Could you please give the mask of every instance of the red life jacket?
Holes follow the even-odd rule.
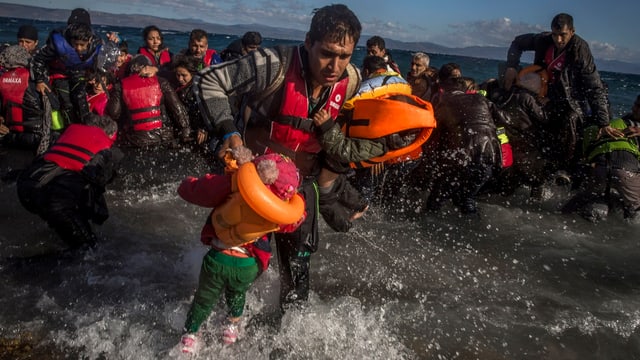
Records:
[[[309,117],[309,101],[306,83],[302,75],[302,62],[298,51],[294,56],[291,64],[288,69],[284,79],[284,89],[282,103],[278,118],[271,123],[271,140],[295,151],[304,151],[310,153],[318,153],[322,149],[311,126],[314,122]],[[328,100],[323,106],[325,110],[329,111],[332,118],[336,119],[341,108],[346,99],[347,89],[349,78],[345,77],[332,86]]]
[[[555,47],[553,44],[547,50],[545,54],[545,60],[544,60],[547,65],[547,71],[549,75],[550,79],[548,80],[552,83],[555,82],[555,75],[564,69],[566,65],[566,50],[563,50],[558,56],[554,57]]]
[[[44,155],[44,160],[55,163],[62,168],[73,171],[81,171],[86,164],[100,151],[111,148],[114,139],[108,137],[106,133],[99,127],[80,124],[71,124],[62,134],[59,138]]]
[[[125,78],[127,74],[129,63],[132,57],[129,53],[126,59],[122,65],[113,71],[116,78],[117,79],[119,80]]]
[[[22,105],[24,94],[28,86],[29,74],[29,70],[23,67],[10,70],[0,76],[0,95],[2,99],[2,105],[4,112],[5,123],[12,132],[24,132],[23,113]]]
[[[100,115],[104,115],[106,106],[108,101],[108,97],[106,92],[102,92],[94,95],[87,95],[87,101],[89,106],[89,110],[94,113]]]
[[[134,131],[148,131],[162,127],[161,101],[163,95],[157,77],[143,77],[135,74],[121,80],[123,101],[128,108]]]
[[[166,48],[164,49],[160,52],[159,61],[156,61],[156,56],[152,53],[145,47],[140,47],[138,51],[138,53],[143,55],[147,57],[147,58],[151,60],[152,65],[156,66],[160,66],[171,62],[171,56],[169,52]]]
[[[216,54],[216,51],[213,49],[207,49],[207,50],[204,56],[203,61],[205,67],[210,66],[214,55]]]

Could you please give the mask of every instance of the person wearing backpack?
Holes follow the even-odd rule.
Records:
[[[318,185],[316,181],[321,168],[320,155],[322,148],[313,127],[313,115],[325,108],[335,120],[345,101],[354,95],[359,86],[360,74],[350,61],[362,29],[360,22],[353,12],[345,5],[335,4],[316,9],[304,43],[300,45],[260,48],[237,60],[216,65],[202,70],[193,87],[207,122],[211,137],[218,137],[221,141],[219,157],[229,148],[245,145],[257,154],[280,153],[292,159],[301,172],[302,184],[299,192],[304,196],[307,212],[307,219],[295,232],[288,234],[276,234],[280,276],[280,303],[283,311],[291,305],[305,303],[309,296],[310,256],[318,249],[319,237],[318,214]],[[235,99],[242,98],[247,100],[248,108],[243,119],[244,133],[239,133],[242,126],[237,123],[233,107]]]

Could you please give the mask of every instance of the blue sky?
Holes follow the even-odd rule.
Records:
[[[633,1],[581,0],[539,0],[535,1],[473,0],[434,1],[416,0],[354,0],[342,1],[356,13],[363,25],[363,32],[403,41],[427,41],[450,47],[479,46],[508,46],[515,35],[528,32],[548,31],[553,16],[561,11],[573,15],[577,34],[589,42],[595,57],[605,59],[614,59],[640,64],[640,39],[637,27],[640,2]],[[304,30],[308,28],[312,9],[339,1],[265,0],[153,0],[110,0],[102,1],[70,0],[0,0],[28,5],[71,9],[77,7],[113,13],[144,14],[172,18],[193,18],[221,24],[246,24],[255,23]]]

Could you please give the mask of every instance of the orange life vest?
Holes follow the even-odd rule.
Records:
[[[232,192],[228,200],[212,212],[211,218],[217,237],[226,245],[230,247],[243,245],[255,241],[267,233],[279,230],[279,224],[293,224],[300,220],[304,213],[304,201],[300,195],[296,193],[290,200],[286,201],[279,198],[260,180],[254,163],[250,162],[242,165],[232,176]]]
[[[436,125],[432,104],[414,95],[404,93],[387,93],[378,95],[374,98],[368,98],[356,99],[353,103],[353,108],[351,117],[343,127],[343,131],[347,137],[371,139],[381,138],[396,134],[400,136],[410,136],[414,137],[408,145],[387,151],[384,155],[358,163],[351,163],[352,167],[366,167],[383,162],[389,164],[411,160],[420,157],[422,153],[421,146],[427,141]]]

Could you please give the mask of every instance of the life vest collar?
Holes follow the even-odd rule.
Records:
[[[100,51],[102,46],[101,44],[95,47],[86,59],[82,59],[77,52],[60,32],[54,31],[51,35],[53,42],[55,45],[55,49],[58,56],[65,68],[69,70],[84,70],[89,69],[93,66],[95,58]]]

